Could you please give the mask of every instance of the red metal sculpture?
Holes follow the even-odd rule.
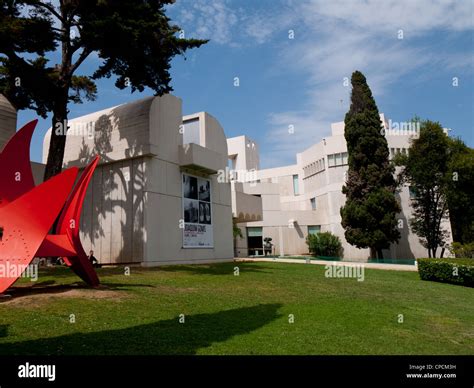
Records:
[[[35,257],[55,256],[62,257],[65,263],[82,279],[91,286],[99,286],[99,279],[83,248],[79,234],[81,210],[88,186],[99,160],[98,156],[87,166],[76,184],[74,185],[78,172],[76,167],[71,168],[35,187],[29,157],[29,152],[32,135],[37,123],[37,119],[26,125],[15,134],[4,147],[0,155],[0,265],[8,269],[17,269],[9,272],[2,271],[7,276],[0,277],[0,293],[4,292],[17,280],[21,273],[18,269],[25,269]],[[53,234],[48,234],[57,218],[58,220]]]

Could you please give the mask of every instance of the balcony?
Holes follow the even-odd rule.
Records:
[[[180,166],[188,168],[208,175],[215,174],[221,169],[225,168],[226,162],[225,157],[221,154],[194,143],[190,143],[179,147],[179,156]]]

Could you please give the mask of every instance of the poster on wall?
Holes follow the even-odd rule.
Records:
[[[212,215],[211,194],[211,183],[208,179],[192,176],[187,174],[183,174],[183,206],[184,220],[183,243],[183,248],[213,248],[213,243]]]

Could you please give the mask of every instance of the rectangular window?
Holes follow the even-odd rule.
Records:
[[[342,155],[340,153],[336,153],[338,154],[335,154],[335,165],[338,166],[342,165]]]
[[[247,227],[247,236],[250,237],[262,237],[263,233],[262,231],[262,227]]]
[[[416,197],[416,190],[410,186],[409,187],[409,198],[411,199],[415,199]]]
[[[294,195],[299,195],[299,188],[298,175],[293,175],[293,185]]]
[[[342,153],[342,163],[343,165],[347,165],[348,163],[348,154],[349,153],[346,152]]]
[[[308,225],[308,235],[314,235],[320,233],[321,227],[320,225]]]
[[[316,199],[315,197],[310,199],[311,205],[312,210],[316,210]]]
[[[188,144],[192,143],[200,145],[200,126],[199,119],[194,119],[184,122],[183,123],[183,144]]]
[[[334,154],[330,155],[328,155],[328,167],[334,167],[335,163]]]

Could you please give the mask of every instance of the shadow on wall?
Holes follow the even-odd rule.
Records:
[[[88,333],[77,333],[55,337],[19,342],[3,343],[0,348],[0,355],[149,355],[194,355],[201,349],[209,347],[215,343],[224,342],[235,336],[248,334],[282,317],[278,312],[281,304],[262,304],[254,306],[203,314],[186,315],[184,325],[178,322],[179,317],[127,328]],[[240,350],[248,355],[253,351],[252,347]]]
[[[293,225],[295,230],[297,233],[299,238],[304,238],[304,234],[299,224],[298,223],[294,223]]]
[[[122,118],[126,113],[127,106],[119,106],[110,112],[99,117],[94,124],[94,145],[92,149],[83,139],[78,159],[69,163],[67,167],[78,162],[83,166],[89,163],[95,155],[99,155],[101,160],[89,187],[84,206],[81,222],[81,231],[96,247],[95,254],[102,263],[126,263],[143,261],[143,252],[133,248],[144,241],[143,224],[144,188],[145,178],[143,169],[137,160],[115,161],[106,155],[113,151],[112,138],[112,132],[118,133],[120,141],[124,139],[128,146],[125,152],[125,158],[131,158],[140,153],[142,144],[138,144],[136,133],[133,129],[133,123],[124,124]],[[110,249],[98,249],[95,243],[99,240],[110,245]],[[92,206],[87,206],[87,202],[92,200],[91,192],[93,196],[100,194],[101,200],[94,198]],[[111,236],[111,231],[120,226],[120,234],[115,233]],[[122,241],[112,240],[114,236],[122,235]],[[114,247],[117,243],[122,244],[119,250]],[[110,226],[104,227],[105,222],[110,222]],[[87,253],[90,247],[84,246]],[[111,251],[108,255],[103,253]]]
[[[393,258],[391,254],[390,250],[383,250],[384,258],[398,259],[403,260],[410,259],[415,259],[415,256],[412,251],[408,240],[409,232],[409,222],[407,218],[403,211],[397,214],[397,221],[403,226],[399,229],[400,233],[400,238],[397,244],[392,244],[395,253]],[[401,204],[401,198],[398,192],[396,195],[396,200]]]

